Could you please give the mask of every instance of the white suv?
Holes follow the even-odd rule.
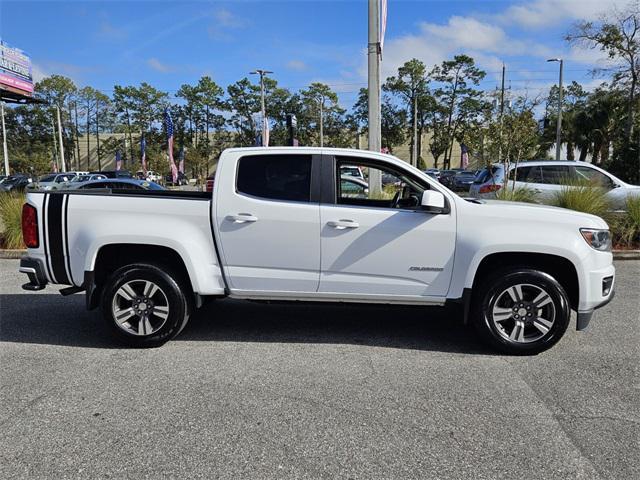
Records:
[[[532,189],[536,194],[536,199],[541,203],[551,203],[556,193],[560,191],[570,181],[587,181],[604,188],[614,210],[626,209],[626,200],[628,196],[640,196],[640,186],[627,184],[610,173],[590,163],[575,161],[530,161],[518,163],[517,168],[513,163],[509,170],[509,186],[515,182],[515,187],[526,187]],[[496,191],[500,189],[504,181],[504,165],[496,164],[491,167],[493,175],[489,174],[487,168],[485,175],[479,175],[470,190],[471,196],[478,198],[495,198]]]

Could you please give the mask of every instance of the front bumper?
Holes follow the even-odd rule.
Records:
[[[44,267],[40,259],[28,257],[22,257],[20,263],[19,272],[27,274],[30,283],[23,284],[22,288],[29,291],[36,291],[44,289],[47,285],[48,281],[44,272]]]
[[[607,305],[615,297],[615,269],[612,264],[607,267],[589,272],[588,276],[587,291],[586,298],[581,302],[581,307],[577,313],[577,321],[576,330],[584,330],[587,328],[595,310]]]

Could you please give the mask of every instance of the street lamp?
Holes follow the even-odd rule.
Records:
[[[557,126],[556,137],[556,160],[560,160],[561,152],[561,131],[562,115],[563,93],[563,58],[553,58],[546,61],[549,62],[559,62],[559,89],[558,112]]]
[[[261,99],[262,126],[262,146],[266,146],[266,135],[267,125],[265,101],[264,76],[274,72],[262,69],[258,69],[249,73],[252,74],[258,74],[260,77]]]

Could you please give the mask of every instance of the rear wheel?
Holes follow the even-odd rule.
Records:
[[[102,299],[102,309],[103,317],[113,334],[122,342],[135,347],[151,347],[160,346],[178,334],[188,322],[190,306],[177,279],[173,273],[148,264],[137,264],[123,267],[112,274],[104,288]]]
[[[549,348],[558,342],[568,327],[570,316],[570,310],[568,296],[560,284],[552,276],[540,271],[520,268],[503,271],[482,282],[482,286],[474,297],[473,312],[473,321],[474,325],[483,338],[492,346],[503,352],[518,355],[536,354]]]

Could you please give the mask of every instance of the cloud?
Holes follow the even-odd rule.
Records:
[[[147,65],[154,70],[161,73],[170,73],[174,71],[174,67],[164,63],[154,57],[147,59]]]
[[[223,7],[213,12],[213,22],[208,26],[207,31],[211,39],[229,41],[233,38],[228,31],[245,28],[249,23],[246,19],[239,17]]]
[[[228,10],[223,8],[214,11],[214,18],[218,25],[227,28],[240,28],[246,26],[247,22],[243,19],[237,16]]]
[[[32,77],[34,82],[38,82],[42,80],[44,78],[50,75],[45,69],[38,64],[34,62],[32,62]]]
[[[629,0],[537,0],[530,2],[523,2],[509,7],[501,14],[496,17],[501,23],[509,25],[515,24],[530,29],[540,29],[559,24],[567,20],[596,20],[602,13],[617,8],[622,8],[629,4]]]
[[[299,71],[303,71],[308,69],[308,65],[302,61],[300,60],[291,60],[286,64],[286,68],[290,70]]]
[[[98,38],[106,40],[119,41],[126,39],[128,37],[128,33],[125,29],[116,27],[109,22],[105,20],[100,25],[99,29],[96,31],[95,36]]]

